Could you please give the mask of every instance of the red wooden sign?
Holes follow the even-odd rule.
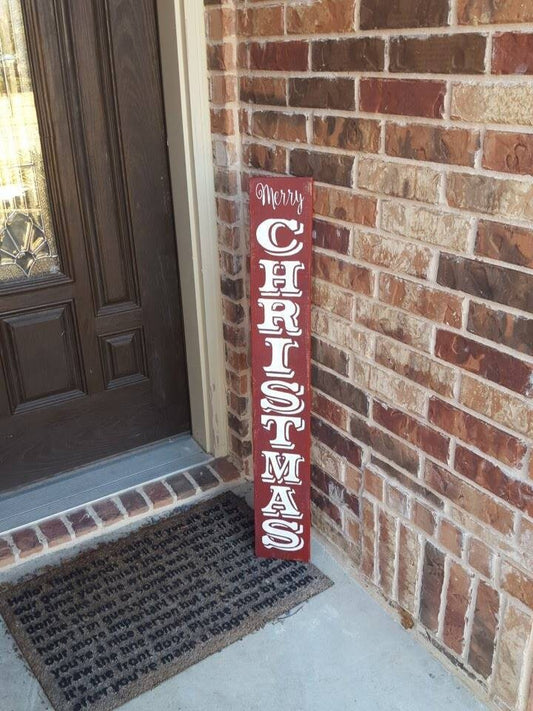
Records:
[[[308,561],[310,553],[310,309],[312,218],[312,178],[252,178],[250,186],[252,365],[254,492],[256,549],[257,556]]]

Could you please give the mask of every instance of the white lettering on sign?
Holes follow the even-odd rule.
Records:
[[[263,206],[271,206],[274,211],[281,206],[296,206],[297,214],[301,215],[303,210],[304,196],[297,190],[282,190],[284,189],[275,190],[274,188],[263,183],[257,183],[256,188],[256,196],[261,202]]]
[[[270,364],[263,369],[268,379],[260,385],[261,426],[269,432],[269,443],[272,450],[261,451],[266,464],[260,480],[270,485],[270,500],[261,510],[265,517],[262,523],[262,543],[266,548],[284,551],[297,551],[304,547],[303,527],[295,521],[303,517],[295,501],[293,487],[301,485],[299,466],[304,461],[301,455],[290,452],[296,447],[290,438],[293,431],[303,431],[306,422],[299,415],[304,409],[304,384],[288,381],[294,377],[295,371],[290,366],[291,355],[300,347],[293,337],[303,334],[299,322],[300,308],[292,299],[303,295],[297,280],[305,265],[301,261],[272,259],[259,259],[259,265],[264,274],[264,284],[259,288],[260,296],[258,303],[263,312],[263,322],[257,325],[258,332],[266,336],[263,342],[272,350]],[[266,252],[274,257],[296,255],[304,245],[298,238],[303,232],[303,224],[295,220],[266,219],[257,226],[256,239]],[[296,191],[275,191],[259,182],[256,187],[256,196],[265,204],[274,207],[290,204],[297,207],[297,213],[302,214],[304,196]]]

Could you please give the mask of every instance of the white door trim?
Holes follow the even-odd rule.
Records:
[[[200,0],[157,0],[167,135],[183,308],[193,438],[208,452],[216,456],[225,456],[228,450],[227,411],[219,263],[215,193],[213,174],[204,15],[204,3]]]

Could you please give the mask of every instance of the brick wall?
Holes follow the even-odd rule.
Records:
[[[317,0],[206,0],[206,17],[227,360],[229,424],[233,454],[249,468],[250,434],[247,274],[247,181],[256,172],[315,176],[316,180],[314,242],[313,325],[313,493],[315,525],[352,560],[362,574],[400,614],[405,625],[424,629],[430,642],[485,691],[498,709],[526,709],[533,643],[533,460],[531,454],[533,367],[533,215],[533,5],[531,0]]]

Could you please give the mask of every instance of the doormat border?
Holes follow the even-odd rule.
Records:
[[[223,504],[227,500],[236,505],[245,515],[250,516],[252,511],[244,499],[229,490],[222,494],[170,513],[154,523],[149,523],[115,540],[101,543],[95,547],[82,552],[63,563],[50,565],[33,574],[28,574],[16,582],[0,585],[0,613],[24,660],[33,673],[54,709],[61,711],[66,707],[52,674],[42,663],[25,631],[18,627],[16,618],[5,598],[14,594],[31,580],[35,582],[56,575],[59,568],[66,574],[73,568],[99,555],[111,552],[121,547],[127,539],[132,543],[143,536],[146,529],[158,530],[164,528],[170,518],[184,516],[210,508],[217,501]],[[221,651],[251,633],[260,630],[269,622],[273,622],[294,607],[331,587],[335,584],[312,563],[295,563],[295,565],[304,565],[317,577],[303,589],[297,590],[280,599],[273,616],[272,609],[255,613],[253,618],[240,627],[227,633],[223,638],[212,638],[184,658],[179,658],[142,679],[135,681],[109,698],[88,707],[95,711],[110,711],[146,692],[150,691],[163,682],[217,652]],[[41,678],[47,680],[48,691],[40,682]]]

